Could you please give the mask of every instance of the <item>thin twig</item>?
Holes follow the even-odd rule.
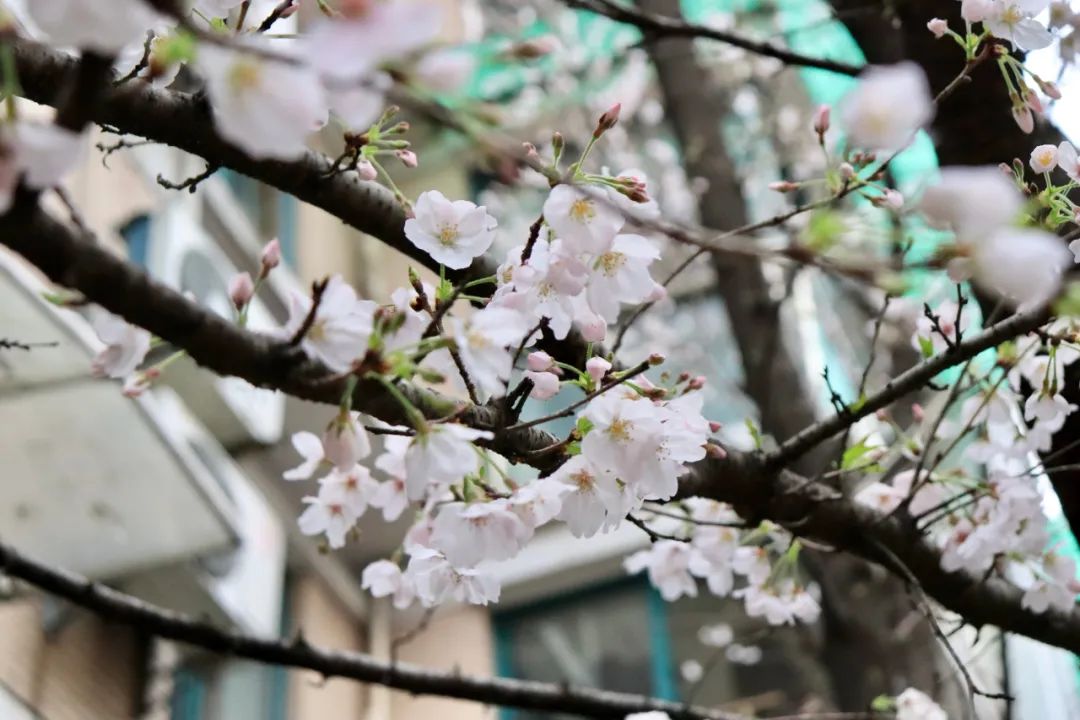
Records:
[[[329,278],[323,278],[322,280],[314,281],[312,285],[312,303],[308,313],[300,326],[288,343],[293,346],[298,346],[303,340],[314,325],[323,296],[329,282]]]
[[[574,411],[600,395],[642,373],[652,365],[647,359],[623,373],[617,378],[603,385],[560,411],[532,420],[515,424],[505,428],[504,432],[510,432],[522,430],[540,425],[554,420],[573,415]]]
[[[203,172],[177,183],[168,180],[161,174],[157,175],[156,180],[159,185],[167,189],[174,190],[186,190],[190,193],[194,193],[200,183],[212,176],[220,167],[219,165],[207,162],[206,168]]]

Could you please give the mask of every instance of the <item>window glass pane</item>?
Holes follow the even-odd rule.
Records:
[[[509,613],[496,619],[500,646],[500,661],[505,673],[516,677],[552,682],[564,682],[627,692],[651,694],[654,690],[650,648],[648,594],[644,585],[633,584],[615,588],[592,591],[529,610]],[[556,717],[549,713],[519,711],[508,716],[518,720],[535,720]]]

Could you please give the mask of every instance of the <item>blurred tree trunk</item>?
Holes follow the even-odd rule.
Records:
[[[791,678],[784,689],[798,701],[816,698],[828,708],[864,710],[879,693],[894,693],[909,685],[934,688],[937,647],[925,621],[907,622],[913,608],[900,582],[854,559],[811,552],[808,567],[823,589],[823,622],[819,628],[805,630],[802,641],[784,650],[798,657],[799,677]],[[743,365],[746,393],[758,406],[762,429],[782,441],[816,420],[816,406],[799,359],[787,342],[794,334],[785,331],[784,298],[765,277],[759,259],[716,255],[713,259],[717,294],[723,299]],[[701,224],[717,231],[746,225],[748,216],[739,176],[723,143],[721,128],[730,100],[694,55],[692,41],[683,39],[646,40],[663,92],[667,118],[681,145],[687,176],[704,178],[707,188],[698,202]],[[836,455],[827,444],[801,461],[801,473],[821,472]],[[679,0],[636,0],[645,11],[677,17]]]

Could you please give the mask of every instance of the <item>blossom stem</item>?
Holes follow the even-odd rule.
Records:
[[[365,377],[368,379],[373,379],[380,383],[387,391],[401,406],[410,422],[416,430],[419,435],[428,432],[428,425],[426,420],[420,411],[401,391],[396,384],[380,374],[374,373],[368,373]]]

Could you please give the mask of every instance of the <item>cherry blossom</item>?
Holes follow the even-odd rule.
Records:
[[[411,243],[428,254],[441,264],[453,269],[465,268],[478,256],[484,253],[492,244],[497,223],[487,212],[485,207],[464,200],[450,201],[442,193],[432,190],[421,194],[414,205],[415,217],[407,220],[405,224],[405,234]]]
[[[85,134],[73,132],[54,123],[20,122],[14,125],[15,143],[14,158],[19,169],[23,171],[25,183],[31,188],[45,189],[58,185],[63,177],[80,162],[84,154],[86,138]]]
[[[544,219],[571,251],[577,253],[603,254],[609,250],[624,222],[623,214],[599,192],[561,184],[553,188],[543,206]]]
[[[158,22],[158,17],[145,0],[34,0],[26,4],[31,18],[53,43],[59,46],[68,46],[110,54],[120,50],[129,43],[140,39],[148,28]]]
[[[376,303],[359,300],[353,288],[338,274],[329,279],[315,314],[315,318],[300,344],[309,354],[325,363],[330,368],[339,371],[350,369],[353,361],[365,353],[373,328]],[[311,297],[294,292],[290,298],[289,319],[280,334],[286,338],[292,338],[303,326],[312,308]]]
[[[1030,155],[1029,164],[1033,171],[1040,174],[1050,172],[1058,165],[1058,147],[1051,144],[1046,144],[1035,147]]]
[[[322,487],[333,486],[340,486],[340,494],[349,510],[359,519],[366,511],[378,489],[378,483],[372,478],[369,470],[362,465],[355,465],[346,471],[335,468],[326,476],[318,481]],[[334,493],[339,493],[335,488]]]
[[[620,303],[635,304],[642,302],[650,295],[655,284],[649,273],[648,266],[659,257],[659,251],[650,241],[639,235],[622,234],[616,236],[611,248],[597,257],[594,261],[586,292],[590,307],[608,323],[615,323],[618,319]]]
[[[991,5],[983,20],[986,26],[995,36],[1008,41],[1020,49],[1028,51],[1040,49],[1049,45],[1054,39],[1043,24],[1032,18],[1045,10],[1050,0],[995,0]]]
[[[501,589],[497,578],[488,570],[481,568],[460,569],[452,566],[445,557],[433,550],[417,549],[412,555],[405,574],[414,585],[417,596],[425,607],[438,606],[451,599],[471,604],[484,605],[498,601]]]
[[[633,554],[623,562],[627,571],[632,574],[647,570],[650,582],[660,593],[665,600],[670,602],[684,596],[697,597],[697,585],[689,570],[691,559],[691,547],[686,543],[665,539],[653,543],[650,548]]]
[[[524,315],[511,309],[500,307],[488,307],[472,315],[464,322],[456,322],[453,337],[465,368],[480,390],[488,396],[499,397],[505,394],[506,384],[512,370],[513,348],[523,340],[530,329]]]
[[[907,688],[896,699],[896,720],[948,720],[947,715],[943,709],[928,696],[915,688]]]
[[[351,504],[346,486],[342,483],[327,483],[320,486],[318,495],[305,497],[302,501],[309,506],[299,517],[298,522],[301,532],[307,535],[318,535],[325,534],[330,547],[334,549],[344,547],[347,535],[355,525],[358,515]]]
[[[552,398],[559,392],[560,386],[560,381],[558,376],[550,372],[536,372],[528,370],[524,374],[533,384],[529,397],[540,400],[546,400]]]
[[[604,467],[612,468],[623,481],[632,484],[653,474],[657,475],[661,473],[658,456],[662,431],[658,408],[646,400],[631,400],[613,393],[606,393],[591,401],[583,414],[594,425],[582,442],[582,452],[594,462]]]
[[[375,598],[392,597],[394,607],[404,609],[412,605],[416,594],[410,578],[402,573],[401,569],[397,564],[387,560],[381,560],[368,564],[364,569],[361,576],[361,588],[369,591]]]
[[[483,503],[449,503],[441,507],[435,519],[431,539],[432,546],[442,552],[448,561],[458,568],[474,566],[484,560],[504,560],[516,555],[523,543],[528,539],[530,532],[519,516],[512,511],[504,499]]]
[[[294,447],[304,460],[300,465],[283,473],[283,478],[287,480],[304,480],[309,479],[324,461],[325,455],[322,440],[312,432],[302,431],[293,434],[291,440]]]
[[[307,66],[208,43],[199,45],[196,67],[206,81],[207,90],[214,112],[215,125],[223,137],[254,157],[288,160],[298,158],[306,152],[306,141],[309,135],[326,123],[328,115],[328,106],[317,74]],[[260,43],[258,47],[265,49],[267,45]]]
[[[91,315],[91,324],[98,338],[107,346],[92,359],[92,370],[94,375],[101,377],[124,378],[132,374],[143,361],[151,346],[152,335],[143,329],[128,323],[123,319],[100,308],[95,308]]]
[[[1074,146],[1069,141],[1063,141],[1058,147],[1056,156],[1057,164],[1073,181],[1080,180],[1080,159]]]
[[[322,437],[324,458],[340,470],[348,470],[370,454],[371,447],[367,432],[360,420],[359,413],[342,411],[330,422]]]
[[[934,226],[953,230],[962,241],[975,242],[981,237],[1011,223],[1017,216],[1023,205],[1023,198],[1016,186],[995,167],[946,167],[941,170],[938,182],[926,189],[921,200],[920,208],[924,215]]]
[[[925,73],[912,61],[890,66],[877,66],[864,71],[856,88],[844,98],[840,108],[842,122],[852,146],[876,150],[897,150],[910,142],[916,132],[933,118],[933,108]]]
[[[418,500],[423,498],[429,487],[455,483],[478,469],[479,461],[476,449],[472,442],[478,439],[491,439],[492,433],[468,427],[455,423],[440,423],[420,431],[413,437],[405,454],[405,463],[407,471],[406,487],[409,500]]]
[[[629,510],[631,500],[614,475],[593,464],[585,455],[576,455],[566,462],[551,476],[552,480],[566,485],[568,489],[561,497],[561,507],[556,518],[565,523],[574,537],[591,537],[602,529],[607,530],[616,526]]]

